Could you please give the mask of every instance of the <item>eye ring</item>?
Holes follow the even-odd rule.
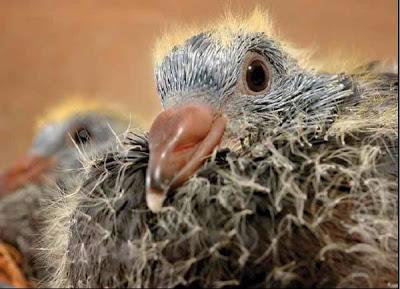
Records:
[[[91,133],[86,127],[82,126],[77,126],[79,127],[75,127],[71,132],[71,137],[73,142],[79,145],[85,144],[91,141],[93,137]]]
[[[250,52],[246,57],[243,63],[242,69],[241,80],[241,84],[242,92],[247,95],[259,95],[265,93],[270,87],[271,79],[271,75],[269,66],[266,61],[265,58],[258,53],[254,52]]]

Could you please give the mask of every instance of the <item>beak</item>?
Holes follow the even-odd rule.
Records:
[[[177,187],[190,178],[219,144],[223,136],[227,120],[225,116],[216,115],[210,106],[199,104],[189,104],[170,108],[159,114],[151,126],[149,134],[149,141],[150,157],[146,177],[146,201],[149,209],[155,212],[160,210],[169,190]]]
[[[36,155],[26,155],[18,161],[10,168],[6,171],[0,175],[0,196],[5,195],[21,187],[27,183],[32,182],[39,181],[41,175],[48,169],[53,166],[54,162],[52,158],[48,157],[44,157]]]

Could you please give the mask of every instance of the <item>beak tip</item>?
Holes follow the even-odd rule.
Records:
[[[165,197],[165,193],[163,193],[148,191],[146,195],[146,202],[149,209],[154,213],[161,211]]]

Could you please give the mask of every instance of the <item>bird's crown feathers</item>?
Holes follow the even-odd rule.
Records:
[[[229,11],[225,12],[223,16],[210,23],[203,25],[194,24],[184,26],[172,25],[155,44],[153,57],[155,66],[160,65],[165,56],[167,56],[174,47],[178,47],[184,44],[187,39],[204,32],[209,32],[212,39],[224,45],[228,45],[235,35],[239,33],[264,33],[267,35],[272,36],[276,39],[277,37],[270,18],[267,12],[263,11],[258,7],[246,15],[236,15]]]
[[[96,113],[113,117],[120,117],[114,110],[109,108],[109,105],[105,105],[102,101],[98,100],[84,98],[80,96],[74,95],[62,101],[50,109],[46,112],[38,119],[37,124],[37,128],[39,129],[46,125],[46,124],[60,122],[64,121],[74,116],[79,114],[90,113]]]

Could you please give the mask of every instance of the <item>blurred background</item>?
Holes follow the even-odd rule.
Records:
[[[196,1],[181,0],[145,1],[106,1],[0,0],[0,170],[28,149],[34,132],[35,120],[50,107],[66,97],[77,94],[91,99],[96,98],[116,104],[142,119],[146,126],[161,109],[155,89],[152,67],[151,51],[155,40],[171,23],[205,22],[218,16],[228,7],[227,1],[206,0]],[[231,0],[230,5],[232,11],[249,11],[256,5],[268,9],[279,32],[289,40],[302,47],[316,48],[315,58],[319,58],[333,54],[338,50],[357,54],[369,59],[381,59],[397,62],[398,33],[397,28],[397,0],[351,0],[317,1],[313,0],[239,1]]]

